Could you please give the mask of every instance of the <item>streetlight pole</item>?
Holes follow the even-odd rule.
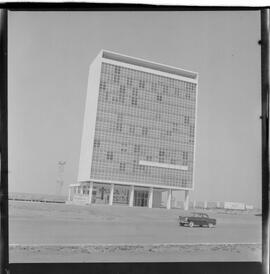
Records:
[[[65,164],[66,164],[66,161],[59,161],[58,164],[58,172],[57,187],[57,194],[60,195],[61,195],[63,185],[64,181],[63,177]]]

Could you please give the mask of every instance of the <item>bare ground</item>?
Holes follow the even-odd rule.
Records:
[[[116,261],[120,262],[129,261],[213,261],[261,261],[261,218],[252,214],[236,214],[232,215],[211,211],[209,215],[217,219],[217,228],[190,228],[177,226],[177,216],[188,213],[178,209],[171,210],[140,208],[130,208],[123,206],[110,206],[94,205],[89,207],[60,204],[53,204],[22,202],[11,201],[9,209],[10,219],[10,262],[96,262]]]

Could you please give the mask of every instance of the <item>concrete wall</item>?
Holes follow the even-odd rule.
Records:
[[[83,130],[81,142],[81,151],[80,156],[78,177],[78,181],[89,181],[90,179],[91,168],[94,139],[96,120],[97,109],[98,103],[99,87],[100,81],[101,57],[99,54],[90,66],[89,72],[87,93],[86,100],[84,119]]]

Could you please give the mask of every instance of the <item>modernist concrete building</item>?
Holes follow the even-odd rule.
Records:
[[[184,205],[187,210],[189,198],[189,192],[194,189],[194,165],[196,106],[198,86],[198,74],[181,69],[107,51],[102,50],[90,66],[81,148],[78,179],[78,183],[70,185],[69,194],[69,201],[88,203],[107,203],[111,205],[115,203],[122,203],[131,206],[142,206],[155,207],[162,206],[162,191],[167,193],[164,206],[171,209],[172,191],[185,191]]]

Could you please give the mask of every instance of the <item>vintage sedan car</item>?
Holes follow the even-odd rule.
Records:
[[[182,226],[187,226],[191,227],[196,226],[206,226],[211,228],[215,226],[216,226],[216,219],[210,218],[209,218],[208,214],[196,212],[195,212],[190,215],[192,216],[179,216],[179,225]]]

